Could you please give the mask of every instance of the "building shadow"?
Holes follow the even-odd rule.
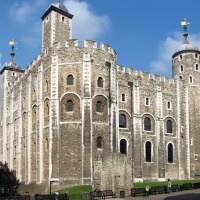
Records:
[[[192,193],[188,193],[190,194],[183,194],[172,196],[165,197],[163,200],[200,200],[200,194]]]

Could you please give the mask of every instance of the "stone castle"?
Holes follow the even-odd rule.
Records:
[[[199,143],[200,135],[200,52],[198,48],[188,42],[187,24],[185,20],[184,42],[175,52],[172,57],[172,65],[173,79],[167,78],[130,68],[126,68],[117,64],[116,53],[114,49],[103,43],[98,47],[96,41],[84,40],[84,46],[78,46],[78,41],[72,38],[72,21],[73,15],[69,13],[66,7],[57,0],[55,3],[51,4],[42,17],[42,52],[24,71],[14,60],[14,50],[11,54],[12,58],[10,62],[6,63],[1,71],[2,81],[2,129],[0,143],[0,157],[3,162],[7,162],[9,167],[16,171],[16,175],[24,185],[47,186],[50,181],[57,181],[59,188],[84,184],[93,184],[97,189],[99,184],[103,188],[115,187],[123,182],[115,181],[121,176],[125,179],[129,176],[130,182],[148,181],[153,180],[163,181],[168,178],[175,179],[194,179],[196,174],[200,173],[200,162],[199,157],[200,147]],[[121,184],[122,188],[127,187]],[[33,186],[28,189],[33,190]]]

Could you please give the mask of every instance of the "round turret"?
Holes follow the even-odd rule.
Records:
[[[172,57],[172,64],[173,78],[183,80],[186,82],[184,83],[195,84],[199,84],[200,62],[200,53],[199,48],[195,45],[189,43],[188,39],[187,26],[189,23],[188,24],[185,18],[183,22],[181,22],[181,25],[183,25],[184,32],[183,37],[184,35],[184,43],[178,47]]]

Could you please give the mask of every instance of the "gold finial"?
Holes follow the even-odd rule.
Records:
[[[11,48],[13,52],[15,48],[15,44],[16,44],[14,39],[13,37],[9,43],[10,48],[11,46]]]
[[[181,25],[183,26],[183,30],[186,32],[187,32],[187,27],[188,29],[187,25],[191,24],[188,22],[187,21],[185,17],[182,22],[181,20]]]

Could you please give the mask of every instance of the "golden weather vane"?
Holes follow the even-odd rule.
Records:
[[[13,52],[16,47],[15,46],[15,44],[17,44],[14,39],[13,37],[9,43],[9,45],[11,48]]]
[[[188,26],[187,25],[191,24],[188,22],[187,21],[185,17],[182,22],[181,20],[181,24],[183,27],[183,29],[186,33],[187,31]]]

